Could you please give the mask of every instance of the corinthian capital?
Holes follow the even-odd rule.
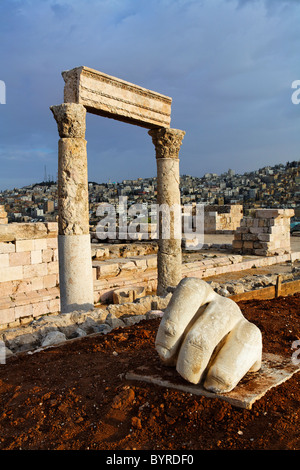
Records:
[[[148,133],[151,137],[156,150],[156,158],[178,158],[179,152],[185,133],[185,131],[169,128],[160,128],[158,129],[151,129]]]
[[[86,110],[84,106],[80,104],[74,103],[65,103],[55,106],[51,106],[50,109],[52,112],[57,123],[58,131],[60,138],[85,138],[86,122]]]

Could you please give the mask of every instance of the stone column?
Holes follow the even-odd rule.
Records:
[[[77,310],[86,311],[94,308],[93,282],[91,250],[89,228],[89,209],[87,163],[87,158],[85,134],[86,122],[86,110],[82,104],[65,103],[50,108],[57,123],[60,138],[58,146],[58,206],[59,210],[58,229],[59,269],[60,284],[61,312],[66,313]]]
[[[179,152],[185,132],[181,130],[166,128],[152,129],[149,132],[156,150],[157,174],[157,202],[159,210],[164,206],[168,207],[170,211],[170,217],[168,221],[170,228],[169,236],[164,225],[164,219],[159,212],[158,227],[159,231],[158,252],[157,264],[158,274],[157,294],[162,295],[167,292],[167,287],[175,287],[180,281],[182,277],[181,270],[182,261],[181,242],[181,235],[182,231],[181,222],[181,214],[179,162]]]

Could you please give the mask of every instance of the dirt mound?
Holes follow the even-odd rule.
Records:
[[[153,345],[160,319],[142,321],[136,325],[116,329],[105,335],[98,334],[70,341],[62,345],[32,354],[24,353],[7,360],[6,364],[0,365],[0,450],[22,449],[41,450],[45,449],[68,450],[201,450],[224,449],[300,449],[299,433],[300,377],[298,372],[286,382],[271,390],[248,410],[240,409],[220,400],[196,396],[140,382],[129,382],[125,377],[126,372],[144,364],[159,361]],[[300,339],[300,319],[299,315],[300,293],[285,298],[281,297],[273,300],[243,302],[239,304],[246,318],[255,323],[262,330],[264,351],[291,358],[293,352],[291,348],[293,341]]]

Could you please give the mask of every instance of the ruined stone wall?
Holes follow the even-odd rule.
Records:
[[[253,216],[243,218],[240,225],[237,229],[234,235],[233,246],[233,250],[238,253],[265,256],[273,256],[291,252],[290,235],[290,219],[294,214],[294,210],[290,209],[258,209],[254,211]]]
[[[207,233],[232,233],[238,228],[243,217],[243,205],[228,205],[220,206],[214,205],[216,206],[206,206],[204,214],[204,232]]]
[[[24,324],[33,319],[48,314],[57,314],[60,310],[60,298],[57,239],[57,223],[36,223],[32,224],[0,224],[0,329]],[[155,294],[157,286],[157,244],[138,244],[92,245],[94,303],[114,302],[114,293],[128,301],[133,298]],[[203,256],[203,260],[182,263],[182,276],[205,278],[212,276],[246,270],[254,266],[261,267],[300,259],[300,253],[284,250],[286,254],[276,255],[279,250],[275,250],[274,255],[260,256],[261,252],[251,257],[244,257],[240,254],[223,253],[218,256]],[[286,237],[281,241],[289,239],[288,222],[291,213],[280,213],[280,217],[271,218],[274,213],[267,212],[268,217],[252,218],[259,221],[248,225],[243,221],[239,235],[250,234],[271,235],[284,229]],[[273,227],[270,234],[260,229],[268,230]],[[240,239],[239,242],[250,241]]]
[[[0,225],[0,325],[11,324],[20,324],[26,318],[33,318],[42,315],[59,311],[59,275],[57,241],[57,223],[18,223],[14,224]]]

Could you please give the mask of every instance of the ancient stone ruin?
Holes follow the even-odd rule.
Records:
[[[89,231],[87,160],[85,133],[85,120],[87,112],[119,120],[147,128],[155,146],[157,167],[157,204],[180,205],[179,174],[179,151],[185,132],[180,130],[170,128],[171,110],[171,98],[86,67],[79,67],[62,73],[65,83],[63,104],[50,107],[57,122],[59,135],[59,178],[58,182],[59,200],[59,233],[58,238],[61,303],[61,312],[68,312],[75,310],[90,310],[94,306],[90,240]],[[181,278],[181,240],[173,236],[176,223],[173,218],[170,223],[170,237],[164,240],[159,229],[158,254],[158,280],[157,293],[162,294],[168,286],[176,286]]]
[[[241,221],[240,225],[236,230],[234,234],[233,247],[234,251],[243,254],[250,254],[262,256],[268,256],[281,255],[286,253],[290,253],[291,249],[290,238],[290,219],[294,214],[294,209],[258,209],[253,212],[252,216],[244,217]]]

